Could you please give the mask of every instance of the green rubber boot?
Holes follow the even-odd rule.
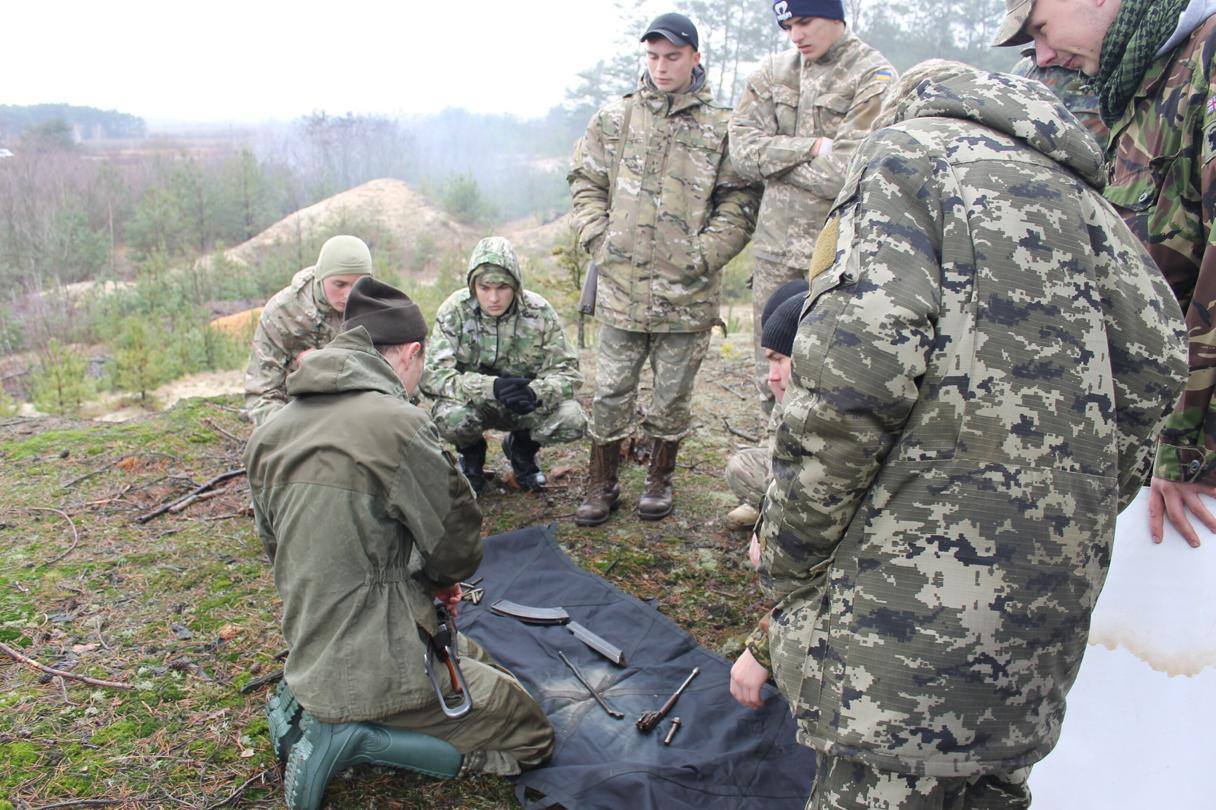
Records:
[[[419,733],[367,723],[325,723],[304,712],[302,723],[303,736],[291,749],[284,780],[287,805],[290,810],[316,810],[321,807],[326,785],[333,775],[354,764],[374,764],[405,768],[438,778],[453,778],[459,773],[463,757],[455,747],[445,741]]]
[[[275,692],[268,700],[267,710],[268,727],[274,752],[281,766],[286,763],[291,747],[301,738],[300,719],[302,708],[284,679],[280,679]]]

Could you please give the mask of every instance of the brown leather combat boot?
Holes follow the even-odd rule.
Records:
[[[637,513],[643,520],[659,520],[670,514],[673,510],[672,476],[674,472],[679,441],[671,441],[654,439],[643,495],[638,502]]]
[[[590,455],[589,476],[584,500],[575,513],[575,523],[580,526],[592,526],[599,525],[607,521],[611,513],[619,507],[620,491],[618,480],[621,440],[604,444],[592,441]]]

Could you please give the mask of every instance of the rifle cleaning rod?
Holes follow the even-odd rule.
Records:
[[[597,691],[586,679],[578,669],[567,657],[560,649],[558,653],[563,661],[579,681],[591,694],[604,711],[612,717],[616,719],[624,719],[624,714],[610,707],[602,696]]]

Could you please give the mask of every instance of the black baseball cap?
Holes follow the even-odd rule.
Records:
[[[645,41],[653,35],[660,35],[675,45],[679,46],[690,45],[695,51],[699,50],[699,37],[696,27],[688,17],[678,13],[670,12],[661,15],[655,18],[641,37],[639,41]]]

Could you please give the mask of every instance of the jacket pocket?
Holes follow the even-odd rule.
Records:
[[[838,133],[851,105],[851,98],[835,93],[824,93],[817,96],[814,101],[813,110],[815,128],[815,134],[834,139]]]

